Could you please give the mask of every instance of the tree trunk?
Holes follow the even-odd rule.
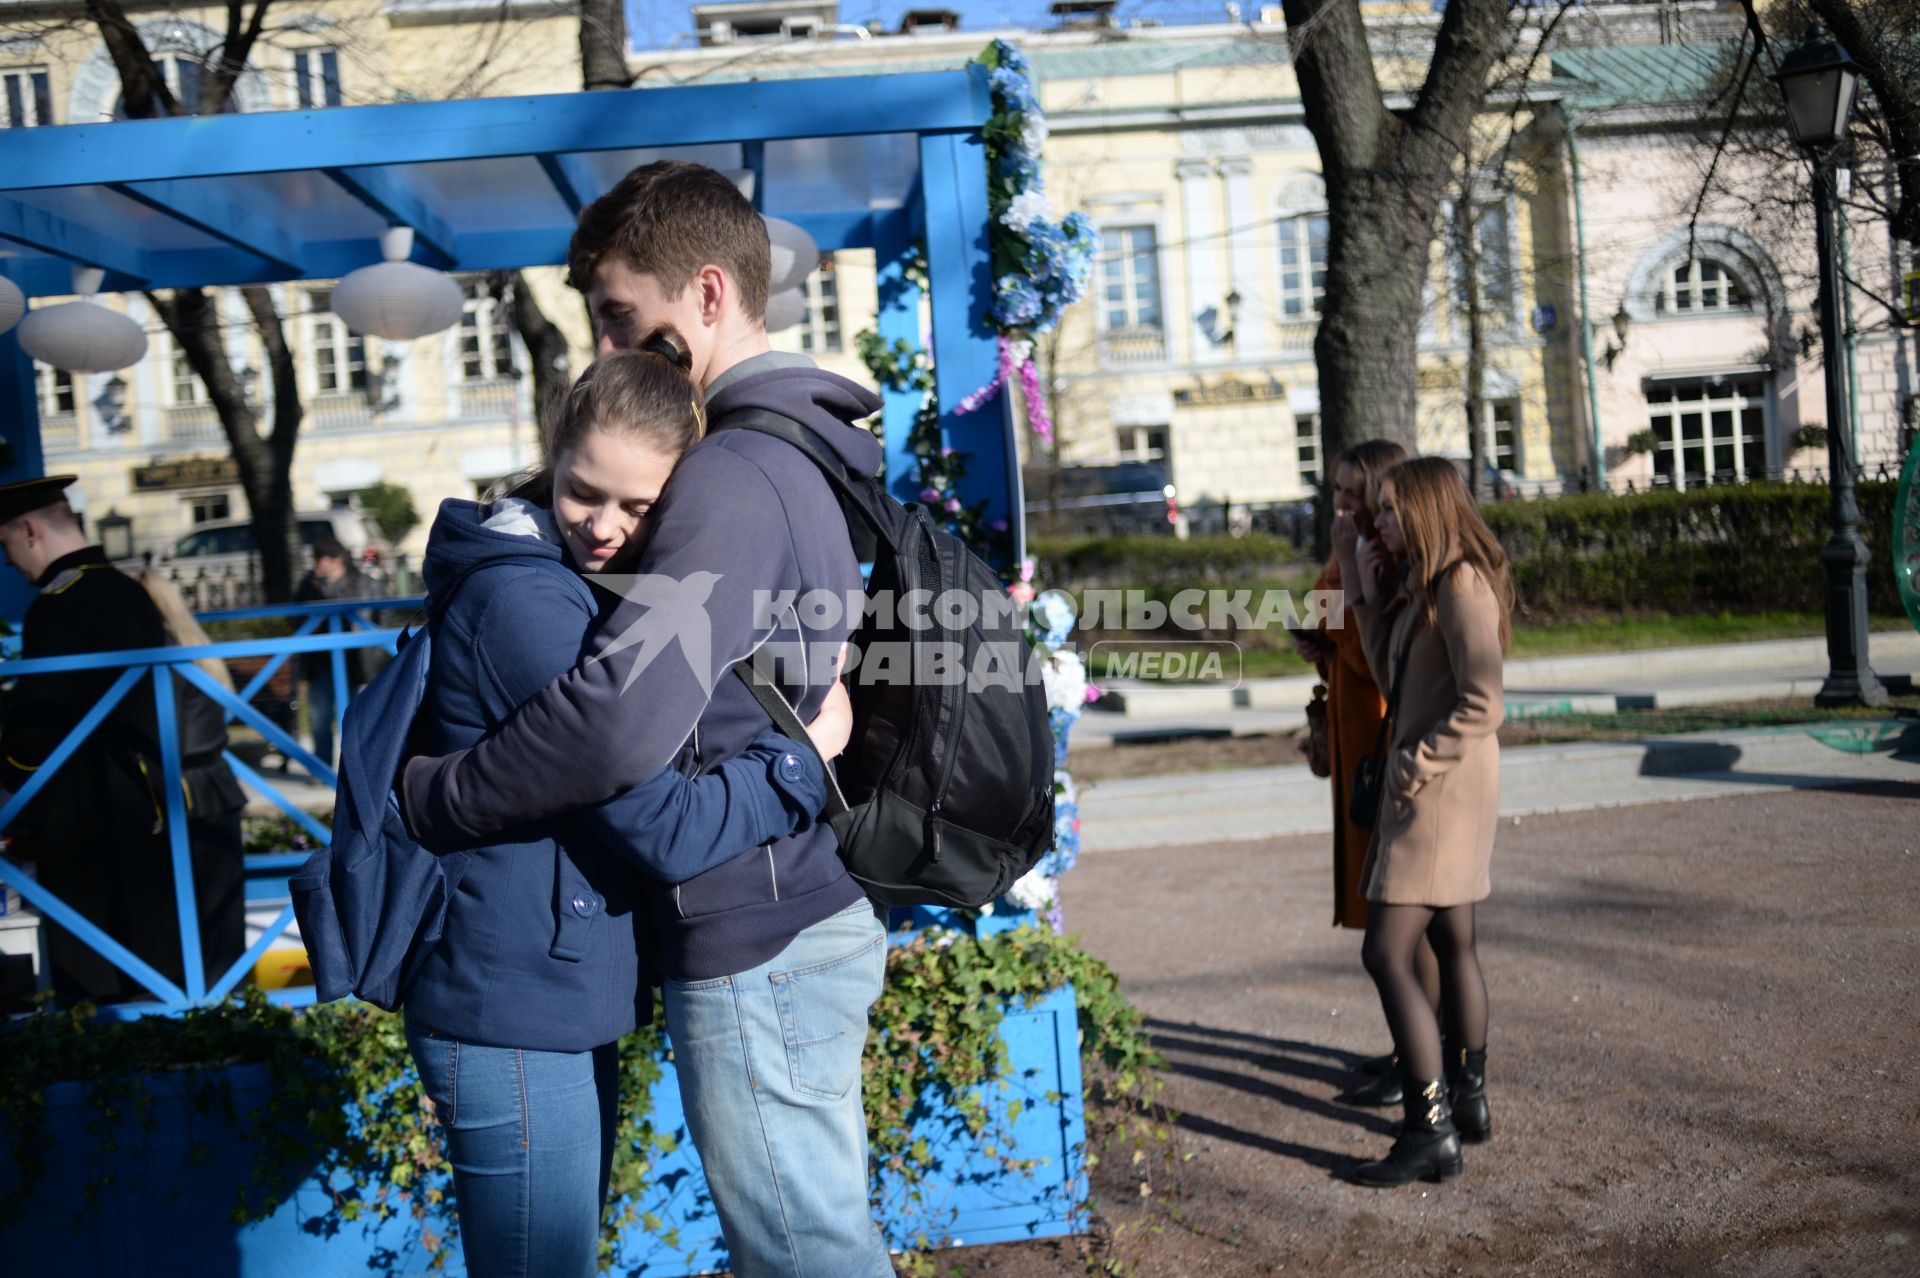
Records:
[[[1466,176],[1455,204],[1453,222],[1458,268],[1461,272],[1460,309],[1467,323],[1468,345],[1464,398],[1469,450],[1468,489],[1477,502],[1487,496],[1485,421],[1485,378],[1486,350],[1479,270],[1480,264],[1471,187],[1471,175]]]
[[[300,557],[290,473],[303,410],[294,364],[281,320],[266,288],[252,287],[242,290],[267,354],[275,408],[270,437],[261,438],[258,415],[227,358],[218,295],[198,288],[175,291],[168,299],[147,295],[193,371],[202,382],[221,423],[240,476],[261,561],[263,596],[274,603],[292,599]],[[124,106],[129,119],[177,115],[181,109],[119,0],[87,0],[87,13],[99,29],[121,81]],[[250,13],[242,0],[228,0],[223,45],[204,67],[199,114],[221,113],[262,34],[271,0],[257,0]]]
[[[510,303],[513,322],[527,350],[533,376],[535,415],[544,457],[547,439],[570,386],[570,363],[569,344],[563,332],[544,314],[521,272],[515,271],[496,275],[496,297],[504,289]]]
[[[1435,238],[1443,196],[1466,148],[1474,115],[1485,98],[1489,73],[1508,42],[1502,37],[1510,20],[1507,0],[1453,0],[1446,7],[1425,81],[1411,110],[1401,115],[1386,109],[1357,0],[1283,0],[1307,125],[1316,139],[1327,189],[1329,234],[1326,292],[1314,347],[1321,402],[1324,499],[1340,451],[1374,436],[1415,447],[1418,330],[1430,246]]]
[[[584,88],[590,91],[605,89],[626,89],[633,81],[626,62],[627,32],[623,0],[580,0],[580,27],[579,40]]]

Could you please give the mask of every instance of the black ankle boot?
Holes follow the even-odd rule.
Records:
[[[1463,1169],[1460,1139],[1450,1115],[1443,1080],[1410,1080],[1405,1099],[1405,1118],[1401,1132],[1386,1159],[1361,1165],[1353,1175],[1358,1184],[1374,1187],[1402,1186],[1420,1178],[1443,1182],[1461,1176]]]
[[[1449,1105],[1462,1142],[1477,1144],[1488,1142],[1491,1134],[1490,1113],[1485,1091],[1485,1048],[1475,1050],[1461,1050],[1449,1052],[1446,1066]]]
[[[1389,1056],[1388,1066],[1380,1073],[1365,1077],[1335,1097],[1337,1103],[1367,1107],[1388,1107],[1402,1103],[1404,1094],[1402,1074],[1397,1056]],[[1364,1071],[1371,1062],[1365,1062],[1360,1069]]]

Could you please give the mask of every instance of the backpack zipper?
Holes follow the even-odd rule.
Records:
[[[932,857],[937,864],[940,859],[941,847],[939,816],[952,780],[952,771],[956,760],[966,715],[969,698],[966,676],[975,653],[968,650],[963,638],[962,665],[963,676],[958,684],[958,698],[949,728],[950,735],[941,774],[940,788],[927,812],[927,822],[932,834]],[[955,580],[963,578],[964,574],[956,571],[948,577]],[[964,637],[972,634],[971,628],[961,630]],[[956,559],[962,551],[956,550]],[[956,570],[962,565],[955,563]]]

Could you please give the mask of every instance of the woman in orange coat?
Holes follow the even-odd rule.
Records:
[[[1296,635],[1296,651],[1315,663],[1327,687],[1328,725],[1327,739],[1333,809],[1333,923],[1339,927],[1363,931],[1370,913],[1360,877],[1373,832],[1351,821],[1348,813],[1353,773],[1360,759],[1375,751],[1386,704],[1371,672],[1357,625],[1337,612],[1332,625],[1324,622],[1317,633]],[[1337,592],[1353,571],[1357,538],[1374,536],[1373,513],[1385,472],[1410,456],[1400,444],[1379,439],[1362,442],[1342,452],[1335,462],[1333,495],[1335,555],[1327,563],[1314,589]],[[1353,1086],[1339,1098],[1350,1105],[1392,1106],[1401,1102],[1399,1073],[1391,1053],[1363,1062]],[[1435,1005],[1438,1001],[1438,970],[1431,949],[1423,943],[1419,955],[1421,979]]]

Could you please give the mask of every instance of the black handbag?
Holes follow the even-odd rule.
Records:
[[[1411,649],[1411,636],[1398,661],[1389,691],[1386,712],[1373,751],[1360,760],[1355,770],[1349,797],[1348,818],[1355,825],[1367,829],[1375,828],[1383,800],[1386,777],[1386,760],[1405,672]]]

